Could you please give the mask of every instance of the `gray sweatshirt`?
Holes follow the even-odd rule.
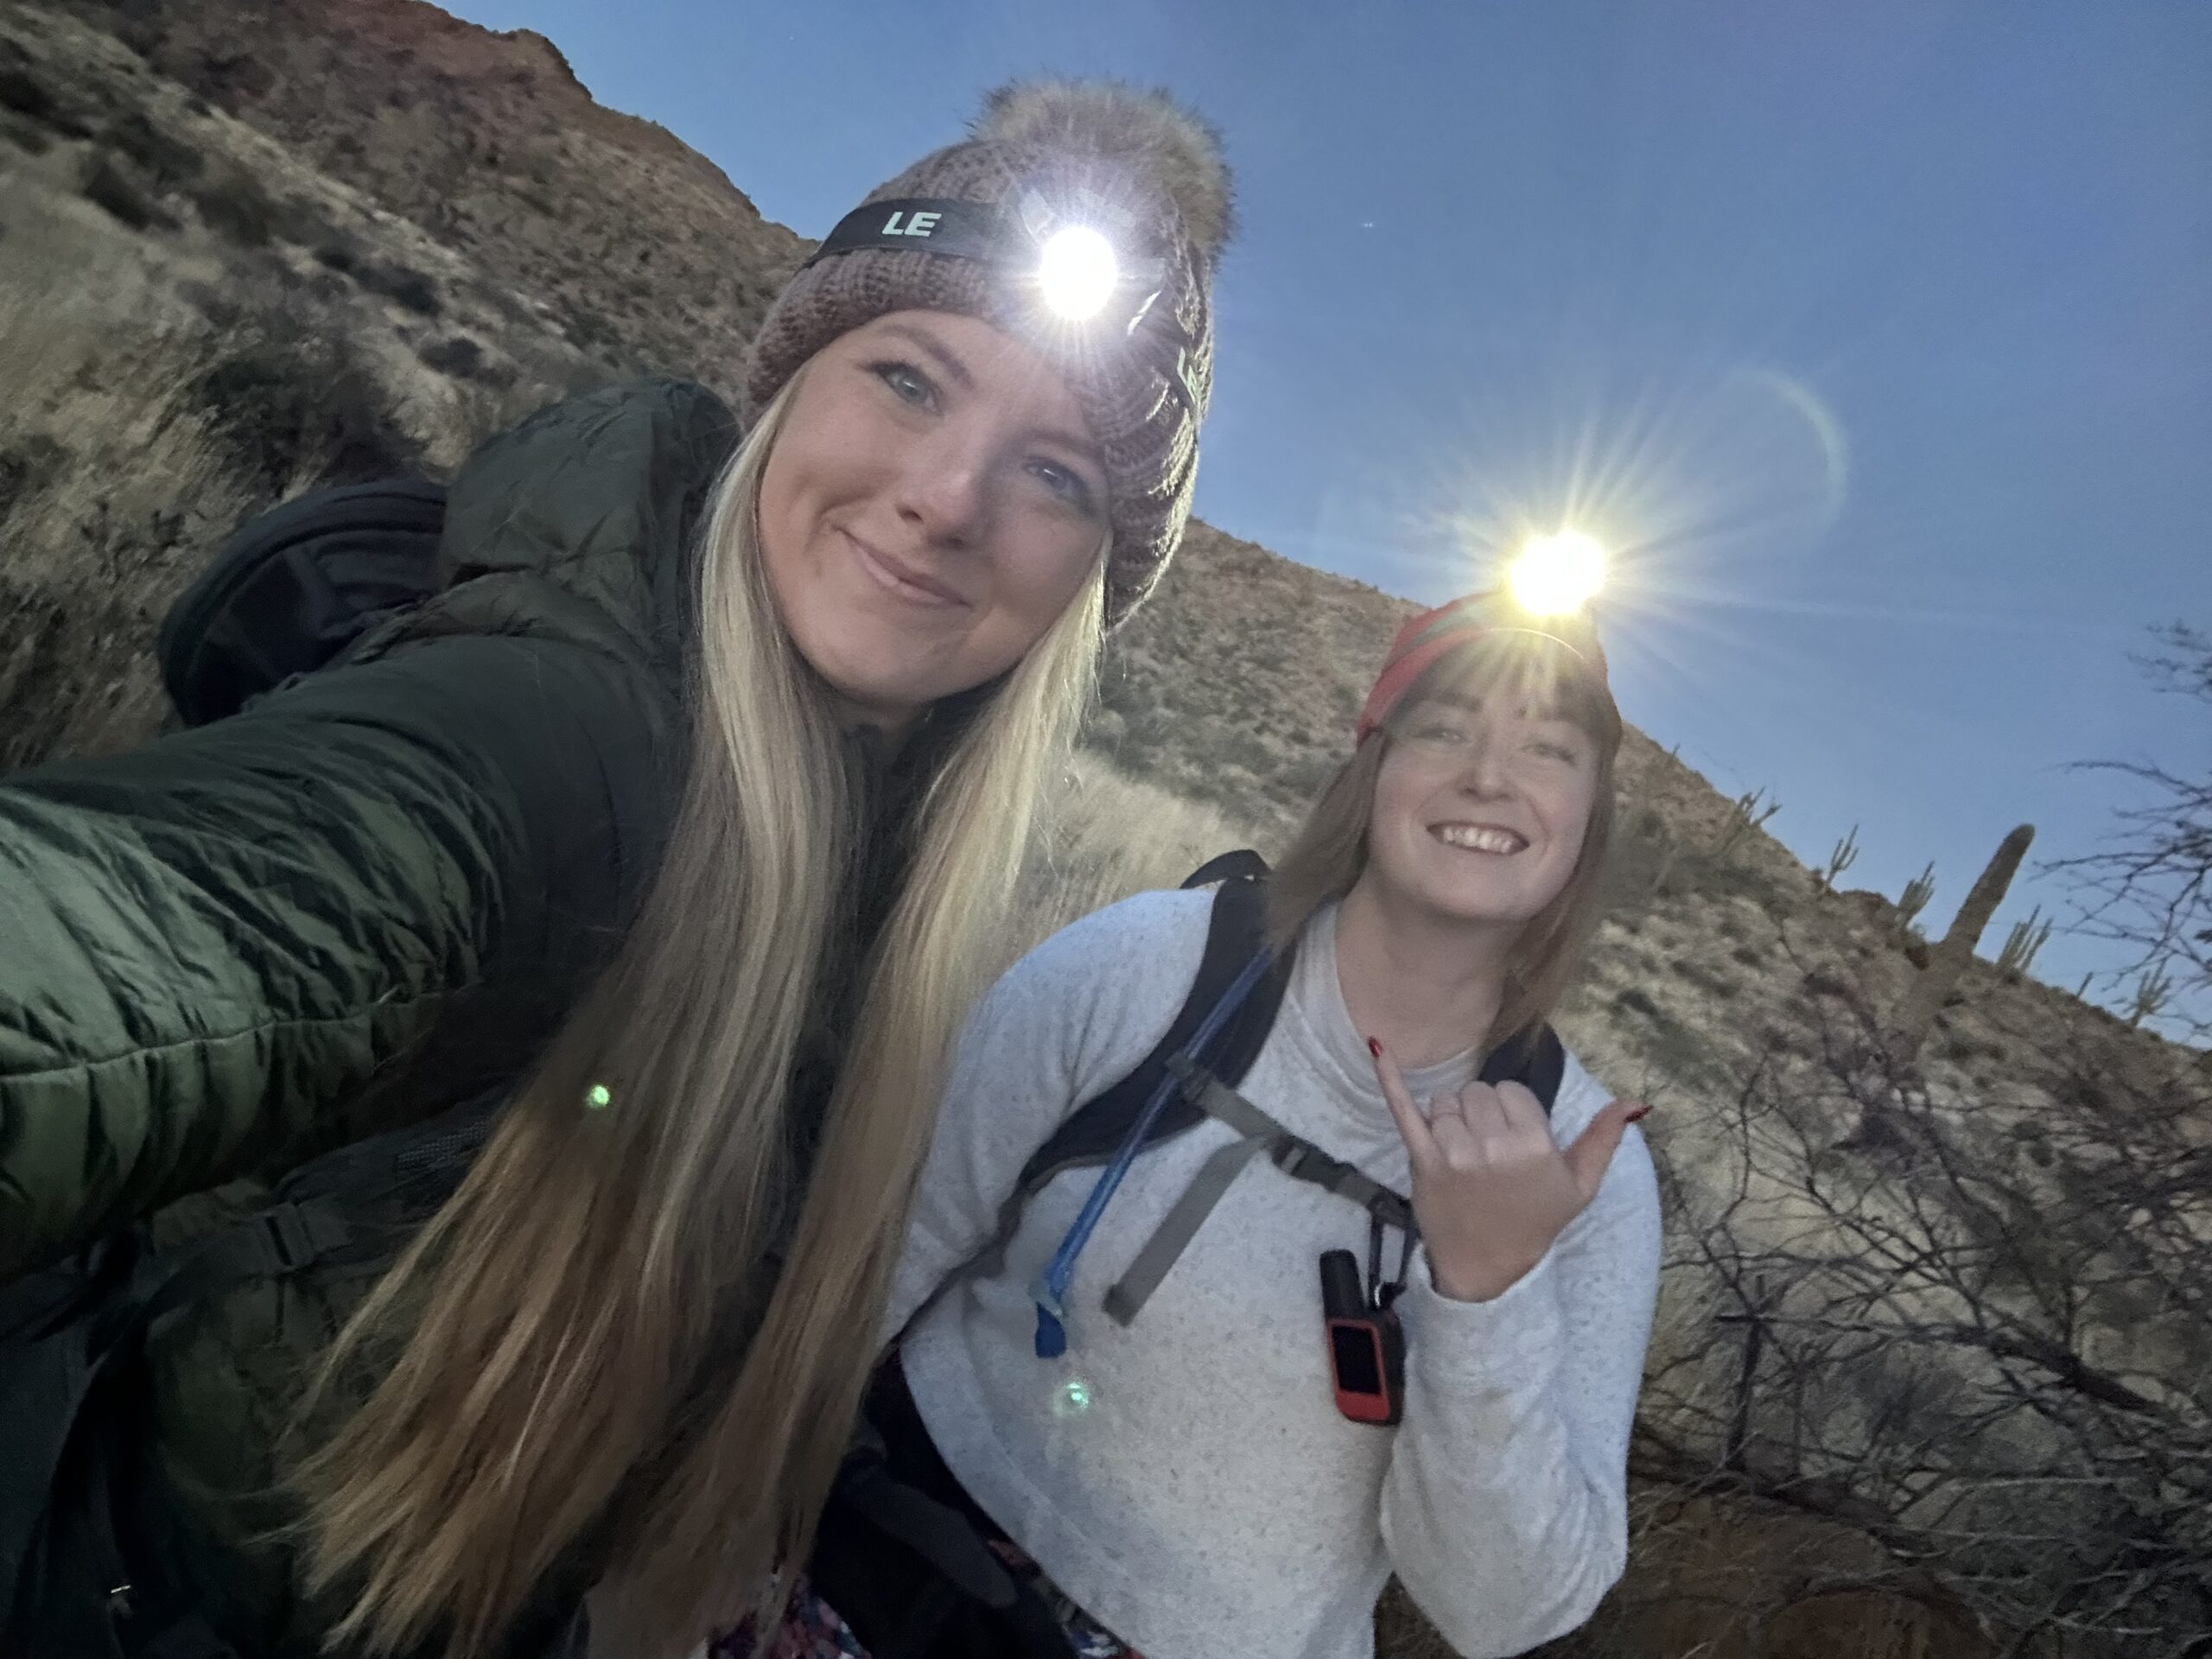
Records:
[[[913,1325],[903,1351],[913,1395],[939,1451],[969,1491],[1084,1609],[1151,1659],[1369,1659],[1373,1605],[1393,1570],[1452,1644],[1471,1659],[1518,1654],[1583,1623],[1625,1564],[1625,1454],[1656,1295],[1661,1230],[1654,1169],[1640,1132],[1629,1131],[1594,1200],[1531,1272],[1489,1303],[1453,1302],[1435,1293],[1420,1251],[1399,1309],[1408,1347],[1405,1421],[1394,1429],[1350,1422],[1335,1408],[1321,1319],[1317,1258],[1333,1247],[1366,1256],[1367,1217],[1353,1204],[1258,1160],[1242,1172],[1130,1326],[1117,1325],[1100,1301],[1229,1129],[1211,1121],[1139,1159],[1080,1258],[1070,1297],[1070,1351],[1056,1362],[1035,1357],[1031,1287],[1091,1189],[1096,1170],[1064,1173],[1031,1202],[999,1272],[960,1281]],[[959,1046],[887,1318],[893,1332],[986,1240],[1023,1164],[1066,1115],[1134,1068],[1170,1027],[1198,967],[1211,904],[1205,891],[1142,893],[1069,926],[1015,964],[977,1007]],[[1308,926],[1282,1012],[1240,1090],[1287,1127],[1402,1193],[1409,1189],[1407,1156],[1338,984],[1332,910]],[[1555,1140],[1572,1140],[1610,1096],[1571,1058],[1551,1118]],[[1408,1076],[1415,1099],[1468,1079],[1472,1053]]]

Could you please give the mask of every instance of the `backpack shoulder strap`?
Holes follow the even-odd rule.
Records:
[[[112,1521],[97,1462],[103,1436],[116,1430],[107,1397],[139,1354],[145,1334],[169,1312],[211,1301],[241,1282],[278,1279],[321,1264],[351,1259],[378,1260],[390,1250],[392,1227],[425,1217],[458,1184],[490,1129],[503,1091],[496,1089],[429,1120],[334,1149],[303,1164],[278,1184],[270,1204],[219,1231],[163,1249],[150,1249],[142,1228],[99,1242],[79,1257],[25,1278],[0,1296],[0,1421],[22,1428],[0,1439],[0,1630],[22,1612],[26,1568],[43,1548],[50,1557],[76,1550],[62,1565],[114,1585]]]
[[[1167,1062],[1180,1052],[1265,941],[1264,861],[1255,851],[1241,849],[1211,859],[1180,884],[1187,890],[1218,880],[1200,966],[1170,1029],[1130,1073],[1072,1113],[1025,1165],[987,1243],[943,1280],[906,1322],[909,1330],[951,1287],[972,1274],[995,1271],[1031,1196],[1065,1169],[1109,1163],[1161,1081],[1169,1076]],[[1243,1005],[1216,1038],[1212,1068],[1232,1082],[1242,1078],[1264,1045],[1287,989],[1293,953],[1287,952],[1249,990]],[[1145,1144],[1154,1145],[1196,1126],[1205,1115],[1178,1095],[1159,1116]]]
[[[1270,871],[1265,859],[1253,849],[1238,849],[1217,855],[1186,876],[1179,887],[1186,890],[1236,880],[1264,880]]]
[[[1409,1200],[1288,1129],[1204,1065],[1176,1054],[1167,1064],[1191,1109],[1225,1122],[1238,1137],[1217,1149],[1104,1298],[1104,1309],[1118,1324],[1130,1324],[1243,1167],[1263,1153],[1292,1178],[1316,1185],[1366,1209],[1380,1222],[1412,1233],[1414,1219]],[[1548,1024],[1492,1052],[1478,1074],[1483,1083],[1520,1082],[1536,1095],[1548,1116],[1552,1110],[1564,1070],[1564,1049]]]
[[[424,1221],[455,1190],[490,1132],[505,1090],[496,1088],[421,1123],[402,1127],[332,1150],[303,1164],[278,1184],[270,1205],[184,1251],[134,1314],[141,1330],[175,1307],[213,1299],[240,1282],[281,1277],[321,1264],[365,1257],[374,1261],[389,1253],[392,1229]]]
[[[1537,1097],[1548,1116],[1552,1112],[1563,1077],[1566,1058],[1563,1044],[1548,1022],[1502,1045],[1486,1058],[1478,1074],[1480,1081],[1493,1084],[1510,1080],[1520,1082]]]
[[[1202,961],[1180,1010],[1160,1042],[1128,1075],[1075,1111],[1031,1158],[1016,1185],[1015,1198],[1021,1202],[1064,1170],[1109,1160],[1167,1072],[1167,1060],[1180,1052],[1265,940],[1265,863],[1255,851],[1238,849],[1203,864],[1183,885],[1187,889],[1218,880]],[[1253,988],[1243,1006],[1217,1035],[1208,1068],[1233,1086],[1248,1071],[1271,1030],[1287,986],[1292,963],[1287,951]],[[1146,1144],[1154,1145],[1196,1126],[1205,1115],[1178,1096],[1160,1116]]]

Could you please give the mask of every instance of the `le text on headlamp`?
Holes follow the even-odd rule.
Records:
[[[1046,309],[1065,321],[1077,322],[1110,319],[1133,332],[1157,296],[1163,278],[1157,262],[1136,258],[1099,224],[1053,214],[1033,194],[1012,214],[994,206],[954,199],[915,198],[875,202],[845,215],[807,264],[865,249],[925,251],[988,263],[1016,279],[1031,283]]]

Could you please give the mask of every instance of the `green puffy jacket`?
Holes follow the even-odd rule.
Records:
[[[163,1241],[195,1236],[262,1206],[280,1175],[323,1150],[426,1117],[524,1069],[593,967],[603,962],[662,847],[680,778],[694,575],[688,548],[700,504],[736,437],[730,413],[702,387],[654,381],[556,404],[484,447],[454,482],[442,544],[442,592],[325,670],[228,718],[121,756],[50,765],[0,780],[0,1282],[121,1224],[143,1221]],[[312,1619],[293,1597],[290,1556],[264,1533],[293,1516],[274,1485],[276,1444],[297,1405],[302,1379],[382,1263],[345,1274],[252,1282],[163,1321],[150,1344],[153,1414],[143,1448],[183,1518],[170,1565],[241,1647],[313,1650]]]

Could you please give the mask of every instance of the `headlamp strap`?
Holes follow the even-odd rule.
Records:
[[[1014,219],[1032,242],[1041,246],[1054,232],[1070,224],[1084,224],[1105,234],[1116,245],[1121,257],[1127,260],[1137,226],[1136,216],[1120,205],[1092,193],[1083,193],[1077,204],[1080,211],[1073,213],[1053,207],[1040,192],[1033,188],[1023,191],[1014,203]]]
[[[997,207],[960,199],[906,198],[870,203],[846,214],[804,264],[809,267],[828,257],[862,250],[920,251],[992,262],[1004,259],[1007,225]]]

